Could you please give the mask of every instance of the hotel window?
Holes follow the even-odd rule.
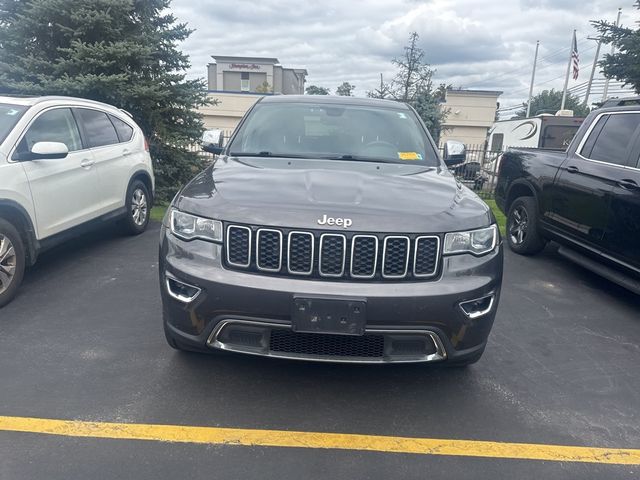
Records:
[[[241,91],[244,92],[248,92],[250,91],[250,87],[249,72],[242,72],[241,75]]]

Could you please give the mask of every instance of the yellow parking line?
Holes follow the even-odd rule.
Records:
[[[20,417],[0,416],[0,431],[60,435],[64,436],[208,444],[353,450],[399,453],[516,459],[613,464],[640,465],[640,449],[622,449],[483,441],[400,437],[368,435],[288,431],[166,425],[92,422]]]

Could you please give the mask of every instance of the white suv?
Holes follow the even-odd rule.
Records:
[[[141,130],[127,112],[106,104],[77,98],[57,97],[43,97],[25,98],[0,96],[0,307],[9,302],[15,295],[23,276],[25,267],[33,264],[39,252],[61,242],[91,226],[110,220],[119,220],[126,231],[132,234],[142,233],[147,227],[154,189],[154,177],[147,143]]]

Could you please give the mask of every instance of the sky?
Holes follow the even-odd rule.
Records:
[[[195,31],[180,47],[190,56],[192,67],[188,77],[206,77],[206,64],[212,62],[211,55],[230,55],[276,57],[285,67],[306,68],[309,73],[306,83],[327,87],[333,90],[345,80],[356,85],[355,95],[362,96],[379,84],[380,73],[390,80],[396,71],[390,61],[401,54],[411,31],[418,32],[426,60],[436,70],[435,81],[472,89],[497,90],[504,92],[499,100],[505,110],[527,99],[536,41],[541,40],[534,93],[549,88],[562,89],[573,29],[577,30],[580,71],[578,81],[569,80],[569,87],[580,94],[584,92],[594,58],[597,42],[586,38],[597,34],[589,21],[603,19],[614,21],[620,6],[622,10],[621,24],[631,26],[640,20],[640,11],[633,7],[634,0],[329,0],[307,2],[300,0],[237,0],[226,2],[207,0],[172,0],[172,10],[179,22],[185,22]],[[601,55],[609,51],[610,46],[602,46]]]

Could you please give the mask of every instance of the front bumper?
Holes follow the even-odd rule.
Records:
[[[199,240],[185,242],[176,238],[163,227],[161,233],[160,258],[160,279],[165,327],[169,335],[186,348],[204,350],[228,350],[257,355],[311,360],[371,363],[422,362],[446,360],[459,361],[478,355],[484,348],[494,320],[500,293],[503,257],[502,244],[491,253],[481,257],[466,254],[444,257],[441,275],[435,280],[415,282],[351,282],[275,277],[229,270],[222,266],[222,246]],[[352,340],[367,355],[353,355],[345,349],[342,335],[309,334],[305,337],[291,332],[291,307],[294,295],[318,295],[332,297],[357,297],[367,299],[366,335]],[[167,277],[200,289],[192,300],[186,291],[179,299],[169,288]],[[461,308],[460,303],[485,297],[492,298],[483,309],[470,315]],[[270,345],[277,340],[280,349]],[[288,351],[285,345],[295,345]]]

